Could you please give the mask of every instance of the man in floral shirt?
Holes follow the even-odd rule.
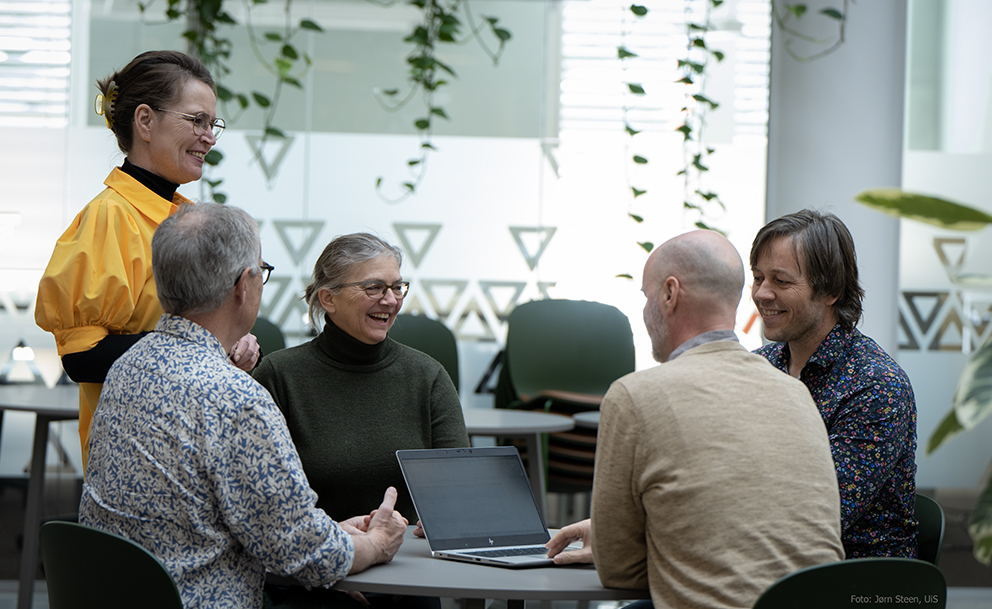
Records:
[[[774,342],[756,350],[779,369],[801,380],[809,389],[827,428],[840,488],[842,538],[847,559],[877,556],[916,557],[917,522],[914,516],[915,496],[916,404],[909,378],[896,362],[871,339],[855,329],[861,317],[864,292],[859,283],[854,242],[847,228],[835,215],[805,210],[773,220],[758,232],[749,256],[753,275],[752,299],[762,317],[765,338]]]
[[[156,555],[176,580],[185,608],[261,608],[264,572],[294,577],[305,587],[329,586],[349,574],[391,559],[400,546],[407,523],[394,508],[396,489],[386,489],[383,503],[371,518],[359,516],[338,524],[315,506],[317,496],[308,484],[283,416],[264,388],[230,362],[228,354],[234,343],[251,329],[258,312],[263,285],[272,267],[261,261],[258,227],[246,212],[228,205],[185,205],[158,227],[152,241],[153,270],[163,311],[154,332],[139,341],[115,362],[106,379],[90,434],[90,452],[80,510],[80,522],[131,538]]]

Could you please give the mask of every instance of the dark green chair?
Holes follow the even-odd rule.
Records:
[[[944,576],[936,566],[926,561],[902,558],[864,558],[828,563],[799,570],[778,580],[763,592],[752,609],[834,609],[864,606],[874,609],[893,609],[898,607],[919,606],[935,609],[945,609],[947,600],[947,586]]]
[[[915,503],[915,516],[919,524],[917,539],[919,559],[938,565],[945,528],[945,517],[941,506],[934,499],[917,493]]]
[[[43,524],[39,533],[48,593],[48,609],[182,609],[183,605],[179,591],[172,577],[156,556],[137,543],[118,535],[91,527],[69,522],[53,521]]]
[[[633,334],[627,317],[617,308],[599,302],[550,299],[530,302],[517,306],[510,314],[502,370],[496,392],[498,400],[510,397],[512,401],[497,406],[543,411],[570,416],[578,412],[598,410],[603,397],[614,380],[635,370]],[[595,429],[577,428],[568,432],[549,434],[547,442],[547,491],[560,493],[578,493],[590,491],[592,484],[596,438]]]
[[[389,337],[398,342],[423,352],[435,359],[444,367],[457,391],[459,388],[459,368],[457,343],[454,335],[450,329],[441,322],[421,315],[399,314],[389,332]]]
[[[250,333],[255,335],[263,356],[285,348],[286,344],[284,335],[281,329],[275,324],[266,318],[259,316],[256,321]]]

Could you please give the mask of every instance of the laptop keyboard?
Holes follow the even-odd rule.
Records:
[[[500,549],[486,550],[471,552],[464,552],[465,555],[484,557],[506,557],[511,556],[542,555],[547,555],[548,549],[543,546],[532,546],[530,547],[525,547],[505,549]]]

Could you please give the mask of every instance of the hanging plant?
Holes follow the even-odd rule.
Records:
[[[414,47],[406,59],[409,68],[407,80],[409,89],[403,97],[397,88],[375,91],[376,98],[388,111],[395,111],[407,105],[419,95],[425,114],[414,120],[413,125],[420,138],[419,154],[406,162],[411,178],[402,182],[400,195],[390,198],[382,193],[383,177],[376,179],[376,191],[389,203],[397,203],[413,195],[424,178],[429,154],[437,150],[432,141],[434,121],[438,119],[450,120],[447,112],[434,101],[438,89],[449,84],[447,78],[457,78],[455,71],[437,55],[440,44],[462,44],[474,39],[496,66],[503,52],[505,43],[511,39],[511,33],[500,25],[497,17],[483,16],[477,22],[472,15],[468,0],[410,0],[406,3],[417,7],[422,13],[422,20],[404,40]],[[460,8],[465,13],[465,21],[472,26],[466,37],[460,39],[463,23],[458,14]],[[487,31],[495,48],[491,48],[482,34]],[[389,7],[393,2],[375,2]]]
[[[813,37],[798,30],[793,24],[803,18],[808,12],[808,5],[803,3],[785,4],[780,11],[781,1],[772,0],[772,13],[776,24],[783,33],[787,35],[783,45],[784,50],[798,62],[809,62],[826,56],[836,51],[844,42],[849,4],[849,0],[843,0],[842,9],[830,8],[821,9],[818,14],[835,23],[837,30],[836,36],[828,38]],[[799,54],[793,48],[797,40],[805,44],[822,50],[806,55]]]
[[[233,41],[224,34],[223,26],[235,26],[240,25],[224,7],[224,0],[166,0],[164,15],[168,23],[185,19],[187,28],[181,35],[187,40],[188,52],[198,58],[207,66],[217,85],[217,96],[229,117],[228,122],[232,124],[254,103],[263,113],[262,139],[255,153],[259,155],[269,137],[284,138],[285,134],[275,125],[274,118],[280,95],[284,86],[288,85],[302,90],[301,79],[312,66],[310,57],[299,51],[293,41],[301,32],[323,32],[317,23],[308,19],[295,21],[292,16],[292,0],[286,0],[284,7],[284,24],[279,30],[271,29],[259,33],[252,24],[252,11],[256,6],[266,4],[268,0],[252,0],[246,3],[245,22],[252,51],[256,59],[274,78],[270,94],[254,90],[249,93],[232,90],[223,84],[232,71],[229,63],[233,50]],[[223,182],[205,177],[204,181],[210,190],[212,199],[220,204],[226,201],[226,195],[216,189]],[[223,154],[215,147],[204,159],[208,166],[215,167],[223,160]],[[143,18],[154,4],[154,0],[149,3],[139,2],[138,7]],[[232,116],[231,105],[236,108]]]

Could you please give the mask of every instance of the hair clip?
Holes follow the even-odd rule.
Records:
[[[111,81],[108,86],[107,95],[98,94],[95,99],[95,114],[104,116],[108,129],[114,130],[112,125],[113,119],[114,106],[117,96],[117,88],[115,82]]]

